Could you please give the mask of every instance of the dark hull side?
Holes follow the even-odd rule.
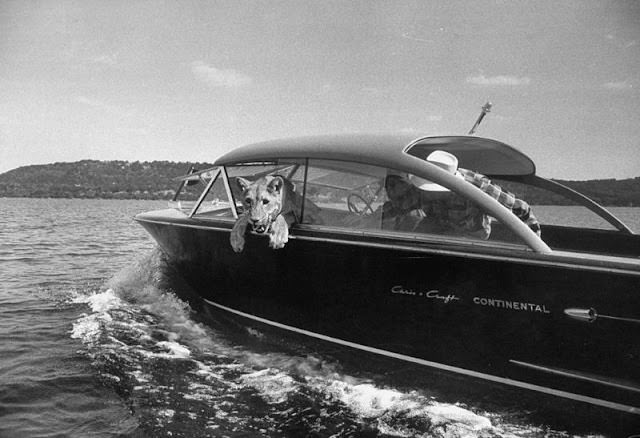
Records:
[[[244,252],[235,255],[228,242],[231,223],[201,224],[175,224],[138,218],[142,225],[149,231],[187,282],[212,306],[237,316],[308,336],[419,365],[558,396],[627,413],[640,424],[640,325],[637,320],[640,274],[612,269],[587,268],[495,253],[490,256],[447,248],[416,250],[392,242],[391,238],[362,239],[300,229],[282,250],[271,250],[264,236],[248,235]],[[595,309],[600,316],[592,322],[567,316],[567,309]]]

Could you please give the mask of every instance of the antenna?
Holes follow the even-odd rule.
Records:
[[[473,126],[469,132],[468,135],[473,135],[485,116],[486,114],[490,112],[492,107],[492,103],[488,101],[481,107],[481,112],[478,118]]]

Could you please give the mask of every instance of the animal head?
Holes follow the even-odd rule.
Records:
[[[243,199],[244,211],[248,218],[248,223],[256,233],[267,233],[278,215],[282,212],[285,201],[286,191],[291,189],[291,183],[280,176],[275,176],[264,176],[253,182],[240,177],[237,178],[237,182],[243,193]]]

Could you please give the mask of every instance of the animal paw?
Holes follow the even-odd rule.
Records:
[[[234,251],[234,252],[239,253],[243,251],[245,242],[244,236],[232,232],[230,236],[230,243]]]
[[[288,241],[288,226],[285,219],[280,214],[273,223],[271,227],[270,239],[269,246],[274,249],[279,249],[283,248]]]
[[[242,252],[244,248],[245,241],[244,234],[245,234],[248,222],[248,218],[245,216],[241,216],[236,222],[233,227],[230,234],[230,243],[233,249],[237,253]]]

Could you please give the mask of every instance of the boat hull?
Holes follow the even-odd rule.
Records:
[[[238,318],[300,335],[429,368],[557,396],[628,414],[640,422],[640,368],[636,366],[640,353],[640,324],[635,320],[640,284],[640,274],[613,269],[555,264],[549,260],[527,259],[512,255],[465,252],[446,246],[426,248],[384,238],[346,237],[337,233],[299,230],[282,250],[269,249],[265,236],[248,235],[244,252],[235,254],[228,243],[232,221],[213,224],[187,220],[169,221],[150,216],[136,218],[157,240],[174,267],[209,306]],[[575,310],[594,310],[604,316],[590,322],[587,315],[571,313]]]

